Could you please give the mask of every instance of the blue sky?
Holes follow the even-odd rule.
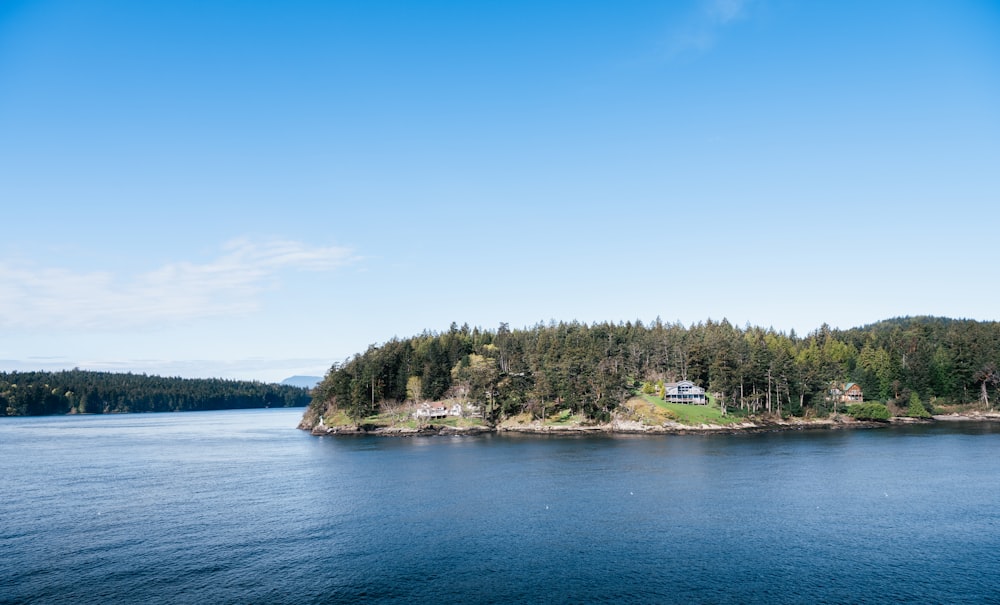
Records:
[[[814,2],[779,0],[421,2],[8,0],[0,5],[0,370],[80,368],[276,381],[293,374],[317,374],[370,344],[457,324],[526,326],[551,320],[678,321],[686,325],[712,318],[807,333],[825,322],[844,329],[895,316],[925,314],[1000,320],[996,271],[1000,192],[1000,3],[985,1]]]

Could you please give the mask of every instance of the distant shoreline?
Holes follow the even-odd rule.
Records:
[[[860,421],[844,416],[811,420],[796,419],[779,421],[759,419],[727,425],[706,424],[692,425],[669,423],[662,425],[646,425],[632,421],[614,421],[605,424],[585,425],[544,425],[537,422],[521,424],[507,422],[494,426],[457,427],[431,424],[420,428],[399,427],[367,424],[333,426],[319,425],[311,428],[300,425],[300,429],[309,431],[313,436],[360,436],[367,435],[391,437],[478,435],[492,433],[508,433],[546,435],[598,435],[602,434],[641,435],[741,434],[750,433],[814,430],[870,429],[907,424],[932,424],[936,422],[1000,422],[1000,412],[936,415],[929,419],[916,419],[904,417],[893,417],[888,422]]]

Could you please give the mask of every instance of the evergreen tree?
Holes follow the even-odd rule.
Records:
[[[907,416],[913,418],[929,418],[932,416],[924,406],[919,395],[916,391],[912,391],[909,398],[909,405],[907,411]]]

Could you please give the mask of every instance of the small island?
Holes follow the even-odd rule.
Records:
[[[511,432],[555,434],[616,433],[689,433],[854,428],[951,419],[1000,420],[993,407],[1000,381],[1000,323],[919,316],[893,319],[850,330],[836,330],[825,325],[804,337],[756,327],[740,327],[710,320],[687,327],[677,324],[631,322],[614,324],[551,323],[513,331],[504,323],[495,331],[452,325],[448,331],[390,340],[333,366],[317,388],[298,428],[320,435],[374,434],[395,436]]]

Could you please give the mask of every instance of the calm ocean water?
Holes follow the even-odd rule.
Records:
[[[394,438],[317,438],[294,429],[302,409],[142,415],[0,419],[0,603],[576,603],[580,602],[691,603],[1000,603],[1000,427],[986,424],[730,436],[564,437],[506,436]]]

